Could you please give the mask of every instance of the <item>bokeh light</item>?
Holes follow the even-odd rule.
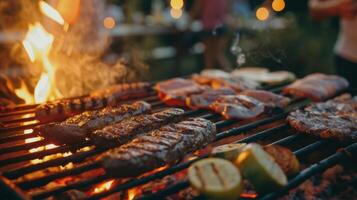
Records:
[[[108,29],[113,29],[115,27],[116,23],[114,18],[112,17],[106,17],[103,22],[104,27]]]
[[[174,9],[178,10],[182,8],[184,4],[183,0],[171,0],[170,3],[170,4],[172,8],[173,9]]]
[[[182,16],[182,9],[171,9],[170,11],[170,15],[173,17],[171,18],[178,19]]]
[[[268,19],[270,14],[268,9],[265,7],[261,7],[257,9],[256,12],[256,18],[261,21],[264,21]]]
[[[279,12],[283,10],[284,10],[285,6],[285,1],[283,0],[273,0],[272,5],[272,9],[277,12]]]

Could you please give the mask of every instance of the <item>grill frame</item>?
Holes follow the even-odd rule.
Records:
[[[37,165],[31,165],[7,171],[0,174],[0,188],[5,189],[9,197],[16,199],[40,199],[50,196],[49,194],[62,192],[99,183],[111,178],[105,175],[95,177],[82,181],[78,181],[72,184],[56,189],[31,196],[22,189],[27,188],[33,184],[41,184],[71,175],[75,175],[86,170],[95,169],[101,165],[97,162],[63,171],[32,181],[23,182],[19,184],[15,184],[12,180],[34,171],[40,170],[46,167],[56,166],[74,161],[81,162],[89,156],[99,153],[104,150],[95,149],[74,154],[70,156],[46,161]],[[192,163],[198,160],[194,159],[184,163],[180,163],[162,171],[139,178],[134,178],[110,189],[110,190],[95,194],[84,199],[96,199],[110,195],[117,192],[126,190],[172,174],[186,168]],[[272,116],[264,117],[256,121],[244,124],[218,133],[216,141],[245,132],[249,132],[256,128],[276,122],[285,118],[291,109],[303,107],[311,101],[304,99],[294,99],[293,104],[298,104]],[[25,134],[17,134],[18,131],[22,131],[26,129],[33,128],[34,125],[28,125],[0,128],[0,140],[0,144],[5,142],[26,139],[28,135],[35,136],[35,133]],[[60,149],[62,153],[72,149],[79,149],[79,147],[65,145],[56,148],[28,154],[22,157],[16,157],[11,159],[0,160],[0,166],[6,165],[22,159],[27,161],[31,158],[36,158],[58,152]],[[340,151],[330,156],[322,168],[318,163],[313,166],[312,171],[316,173],[336,162],[346,158],[347,152],[354,155],[357,154],[357,145],[355,142],[353,147],[348,147],[346,151]],[[254,134],[236,142],[253,142],[262,140],[282,129],[290,129],[286,123],[279,126],[258,132]],[[180,190],[189,186],[188,181],[179,181],[176,185],[166,187],[161,193],[138,197],[141,199],[153,199]],[[314,151],[326,143],[323,139],[317,141],[293,152],[299,157],[309,152]],[[162,109],[167,107],[154,95],[139,99],[132,99],[121,102],[128,103],[138,100],[145,100],[151,103],[157,109]],[[23,108],[33,111],[33,107],[29,105],[14,108],[15,112],[0,113],[0,119],[17,115],[28,114]],[[216,119],[217,115],[206,111],[198,110],[196,111],[187,111],[184,115],[191,116],[197,115],[208,119]],[[272,143],[287,144],[293,142],[305,136],[295,134],[281,139]],[[19,144],[5,148],[0,148],[0,155],[19,150],[24,150],[24,145]],[[226,127],[238,123],[233,120],[223,120],[216,122],[218,128]],[[303,179],[297,176],[290,180],[288,187],[291,187],[299,183]],[[284,194],[286,187],[285,190],[270,194],[262,198],[270,199]],[[43,144],[47,141],[37,142],[25,144],[25,150],[32,148],[38,144]],[[5,122],[26,122],[26,119],[22,119],[15,118]],[[280,92],[282,87],[268,88],[273,92]],[[311,178],[310,171],[307,171],[303,178]],[[199,157],[201,160],[209,155],[205,154]],[[294,184],[289,184],[294,179]],[[30,117],[26,118],[31,120],[34,118]],[[90,145],[89,140],[88,143],[82,145]],[[1,136],[7,134],[4,138]]]

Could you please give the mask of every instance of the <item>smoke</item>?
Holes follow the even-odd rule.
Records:
[[[56,67],[55,82],[57,88],[64,97],[72,97],[87,94],[92,90],[108,86],[116,83],[136,81],[145,78],[143,75],[148,69],[137,55],[132,55],[126,60],[118,59],[109,63],[102,61],[105,54],[111,43],[109,31],[104,28],[103,23],[106,12],[106,1],[98,0],[89,0],[81,1],[81,11],[77,21],[66,30],[62,27],[41,14],[38,9],[38,1],[21,0],[17,1],[0,1],[0,29],[6,37],[11,37],[15,33],[22,32],[19,37],[15,38],[16,42],[4,45],[0,43],[1,50],[0,51],[0,68],[2,75],[7,81],[9,77],[3,74],[8,74],[9,70],[2,66],[7,66],[11,68],[19,66],[20,70],[15,74],[13,74],[12,87],[19,88],[20,80],[24,79],[29,88],[33,89],[37,82],[43,69],[39,66],[30,62],[21,44],[23,34],[27,31],[28,25],[36,21],[40,21],[47,31],[52,34],[55,38],[49,57],[52,64]]]

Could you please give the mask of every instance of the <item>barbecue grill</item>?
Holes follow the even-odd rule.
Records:
[[[207,151],[201,150],[188,156],[182,161],[174,165],[163,167],[135,178],[127,179],[113,179],[104,173],[99,163],[91,159],[103,152],[106,149],[96,149],[90,141],[73,145],[51,146],[46,139],[36,138],[37,134],[30,130],[40,123],[34,118],[34,108],[38,105],[21,105],[0,112],[0,187],[3,199],[41,199],[59,195],[70,190],[86,191],[86,195],[80,198],[87,199],[95,199],[107,197],[115,193],[121,193],[121,197],[132,198],[127,192],[146,184],[150,184],[165,177],[172,176],[185,170],[195,161],[208,157]],[[289,180],[288,185],[280,190],[263,196],[251,195],[246,195],[242,198],[274,199],[285,195],[290,189],[294,188],[317,173],[321,173],[328,168],[345,160],[351,159],[357,155],[357,143],[335,143],[295,133],[285,122],[285,118],[291,110],[305,106],[311,102],[307,99],[295,98],[286,109],[276,111],[253,120],[225,120],[218,115],[205,110],[186,110],[185,117],[198,116],[211,120],[216,124],[218,132],[216,139],[210,146],[234,142],[258,142],[264,144],[279,144],[290,148],[301,161],[312,153],[321,151],[324,146],[328,146],[329,150],[323,158],[315,159],[313,163]],[[177,193],[189,187],[188,181],[184,178],[179,178],[173,183],[147,194],[136,194],[135,199],[160,199]],[[157,98],[155,92],[151,95],[140,99],[146,101],[152,105],[155,112],[168,107]],[[92,192],[93,188],[107,183],[107,189]],[[274,92],[280,92],[282,86],[268,89]],[[57,184],[67,178],[72,181],[63,184]],[[129,103],[139,99],[130,99],[122,103]],[[53,171],[44,169],[58,167]],[[57,183],[54,187],[50,187],[50,183]],[[57,169],[59,166],[65,166],[64,169]],[[43,171],[42,175],[34,173]],[[52,159],[44,159],[52,155]],[[92,176],[86,176],[91,172]],[[72,178],[77,176],[81,178]]]

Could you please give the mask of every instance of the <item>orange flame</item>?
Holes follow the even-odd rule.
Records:
[[[40,1],[39,4],[40,9],[42,13],[54,21],[61,25],[64,25],[65,22],[63,18],[59,12],[50,5],[44,1]]]
[[[33,95],[30,93],[24,81],[22,80],[21,79],[21,84],[20,88],[15,89],[14,91],[17,96],[25,101],[25,104],[31,104],[35,103]]]
[[[95,188],[94,189],[93,193],[101,193],[101,192],[109,190],[114,182],[114,180],[110,180],[108,181],[107,181],[101,184]]]
[[[139,189],[135,188],[131,189],[129,189],[128,192],[128,200],[132,200],[138,195],[141,193]]]

